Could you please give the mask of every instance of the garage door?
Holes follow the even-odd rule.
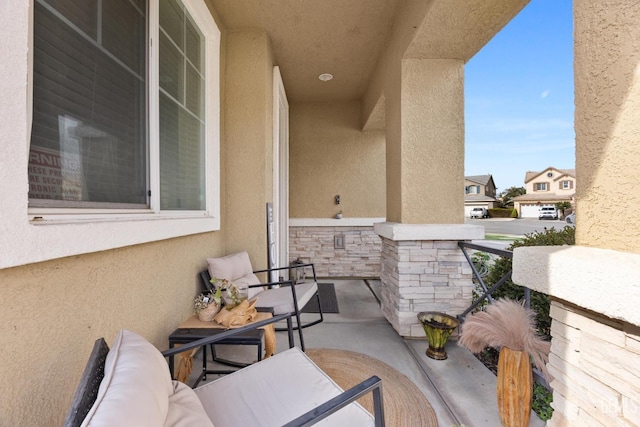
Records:
[[[550,206],[552,207],[556,205],[552,203],[545,203],[541,204],[520,204],[521,214],[521,218],[539,218],[539,209],[544,206]]]
[[[470,217],[470,213],[473,208],[473,206],[465,206],[465,212],[464,214],[466,218]]]
[[[540,205],[536,204],[521,204],[521,218],[538,218]]]

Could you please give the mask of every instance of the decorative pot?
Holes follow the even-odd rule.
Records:
[[[451,334],[458,325],[457,319],[444,313],[434,312],[420,312],[417,316],[422,325],[428,340],[429,346],[426,355],[432,359],[441,360],[447,359],[447,355],[444,348]]]
[[[506,347],[502,347],[499,355],[497,375],[497,394],[498,408],[501,420],[505,427],[525,427],[529,425],[532,401],[532,392],[533,388],[532,369],[528,352],[512,350]]]
[[[221,308],[221,304],[216,304],[214,301],[205,308],[201,310],[197,313],[199,320],[206,322],[211,322],[214,318]]]

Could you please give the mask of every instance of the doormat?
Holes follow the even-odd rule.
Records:
[[[321,307],[323,313],[339,313],[339,309],[334,284],[332,283],[318,283],[318,289]],[[300,312],[307,313],[319,313],[317,298],[313,297],[304,307]]]

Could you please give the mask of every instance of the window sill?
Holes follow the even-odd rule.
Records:
[[[172,213],[165,214],[113,215],[89,215],[74,218],[62,215],[54,219],[47,215],[7,230],[0,238],[0,244],[6,248],[11,248],[0,259],[0,269],[108,250],[219,230],[221,225],[219,216],[205,215],[199,211],[198,216]]]

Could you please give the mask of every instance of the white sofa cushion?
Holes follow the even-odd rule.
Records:
[[[195,392],[188,385],[174,380],[174,393],[169,396],[169,406],[167,418],[164,423],[164,427],[214,427],[206,413],[201,402]]]
[[[305,413],[341,393],[342,389],[307,357],[299,348],[293,348],[199,387],[194,390],[202,402],[206,412],[216,427],[261,426],[280,426]],[[357,403],[352,403],[315,425],[355,427],[375,425],[373,416]]]
[[[168,396],[174,392],[166,360],[156,348],[143,338],[133,332],[121,330],[107,356],[105,364],[105,375],[100,385],[98,395],[95,402],[81,426],[91,427],[162,426],[166,420],[169,404]]]

